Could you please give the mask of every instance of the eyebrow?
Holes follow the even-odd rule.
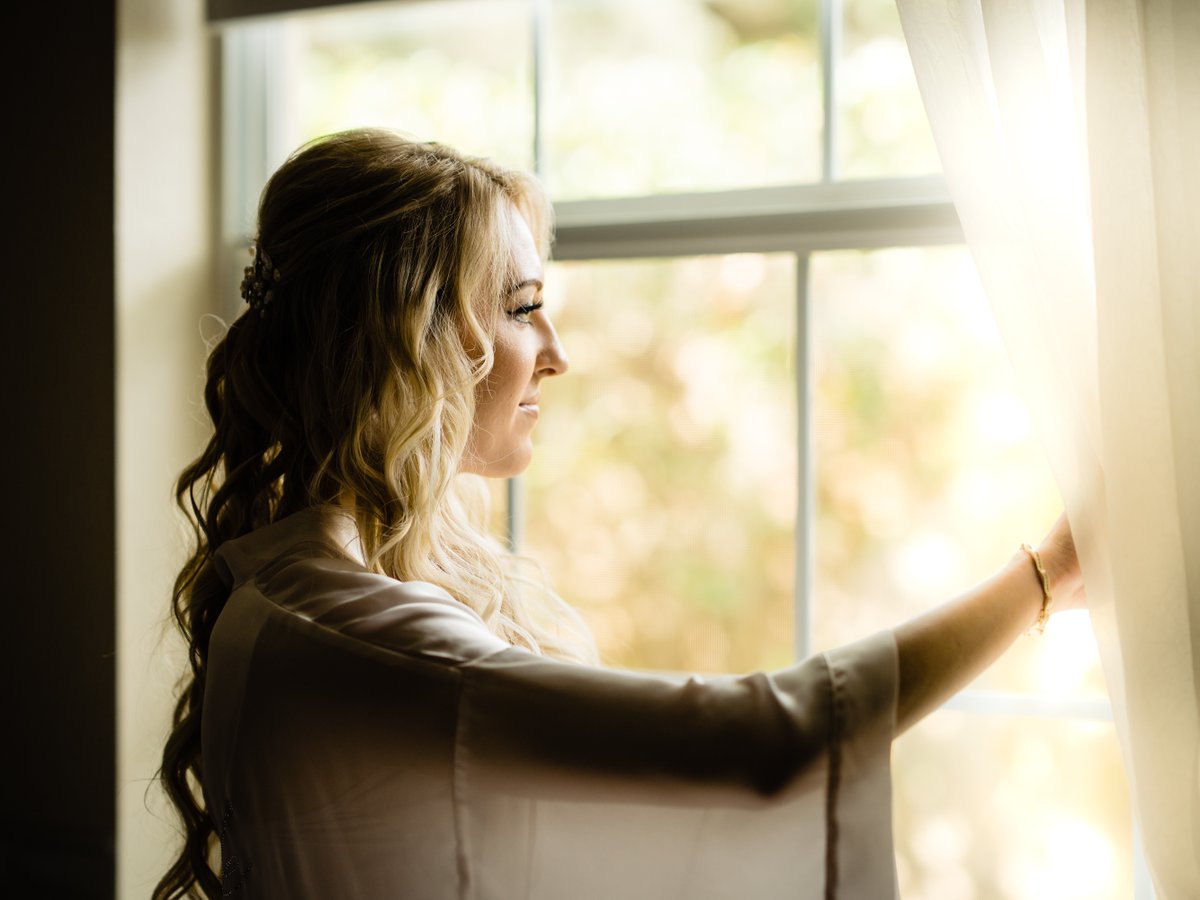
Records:
[[[527,287],[534,286],[539,291],[543,290],[544,285],[542,281],[538,279],[525,279],[525,280],[513,285],[509,289],[509,295],[514,294],[522,290]]]

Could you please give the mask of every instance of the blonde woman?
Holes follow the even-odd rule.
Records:
[[[255,259],[241,288],[249,307],[210,354],[205,398],[215,431],[205,450],[180,476],[177,495],[195,525],[196,548],[175,583],[174,614],[189,643],[191,667],[163,756],[162,780],[185,825],[185,846],[154,895],[265,898],[556,898],[887,897],[895,892],[891,842],[889,750],[892,737],[962,687],[1033,623],[1085,601],[1070,532],[1061,519],[1037,551],[1019,551],[995,577],[914,621],[779,672],[707,679],[650,676],[600,669],[586,629],[570,608],[534,579],[523,577],[483,528],[478,477],[511,477],[529,465],[542,381],[567,372],[568,360],[540,300],[550,236],[549,205],[534,178],[377,129],[327,136],[299,151],[272,177],[261,198]]]

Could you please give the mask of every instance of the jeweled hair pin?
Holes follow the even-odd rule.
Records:
[[[244,276],[241,286],[241,296],[251,308],[258,311],[260,316],[265,316],[266,308],[275,299],[275,289],[281,278],[280,270],[275,267],[268,254],[256,243],[249,248],[254,262],[244,269]]]

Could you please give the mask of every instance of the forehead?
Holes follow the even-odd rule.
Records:
[[[543,268],[542,261],[528,224],[515,207],[509,206],[508,213],[510,220],[510,245],[512,276],[516,284],[529,280],[543,280]]]

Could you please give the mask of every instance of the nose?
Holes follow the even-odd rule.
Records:
[[[548,316],[542,316],[542,324],[544,329],[542,345],[538,358],[538,374],[543,376],[558,375],[564,374],[569,368],[570,363],[556,331]]]

